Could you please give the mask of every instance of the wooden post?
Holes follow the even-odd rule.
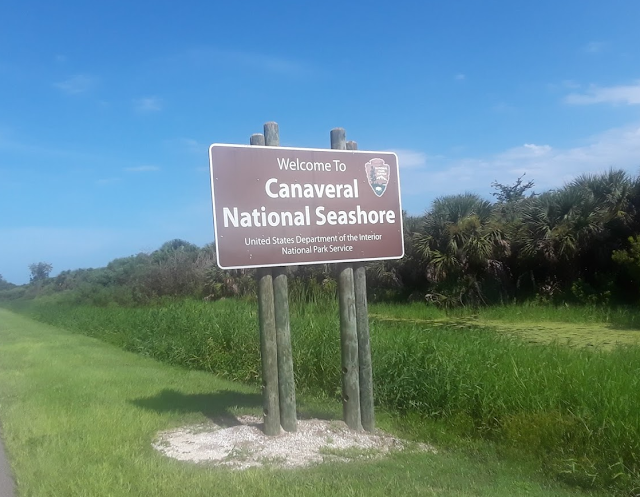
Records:
[[[343,418],[350,429],[357,430],[362,430],[360,407],[358,352],[358,343],[354,286],[353,265],[349,263],[344,263],[339,266],[338,286],[339,296],[341,347]],[[344,128],[333,128],[331,132],[331,149],[346,150],[345,132]]]
[[[275,122],[268,122],[263,125],[264,133],[265,146],[280,146],[279,133],[279,125]]]
[[[375,429],[375,423],[373,389],[373,381],[368,312],[366,281],[366,265],[360,261],[353,264],[354,276],[354,284],[358,347],[359,381],[361,420],[363,429],[370,432]],[[357,143],[353,141],[347,141],[347,150],[357,150]]]
[[[368,309],[366,285],[366,268],[364,263],[359,262],[354,264],[354,280],[355,300],[357,327],[359,371],[360,403],[362,428],[367,431],[372,432],[375,428],[375,423],[373,389],[373,381],[370,340],[368,314]]]
[[[294,433],[297,429],[296,402],[291,342],[288,297],[288,283],[285,267],[277,267],[272,269],[275,312],[275,319],[277,350],[278,385],[279,395],[279,408],[280,424],[285,431]],[[279,131],[278,124],[274,122],[269,122],[264,125],[264,132],[265,146],[279,146]]]
[[[297,428],[296,402],[292,352],[290,333],[288,294],[288,287],[286,271],[284,267],[273,268],[273,276],[276,328],[278,375],[280,418],[280,423],[283,429],[288,432],[296,432]]]
[[[263,382],[263,406],[265,434],[270,436],[280,434],[279,394],[278,389],[277,346],[273,286],[271,268],[258,268],[258,296],[261,351]]]
[[[280,431],[280,421],[278,375],[277,346],[273,281],[271,268],[259,268],[257,272],[258,286],[258,298],[262,375],[264,427],[265,434],[269,436],[279,435]],[[250,145],[265,146],[265,136],[260,134],[253,134],[250,139]]]

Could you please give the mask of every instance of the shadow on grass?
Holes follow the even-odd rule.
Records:
[[[184,394],[175,390],[166,389],[152,397],[148,397],[132,400],[131,403],[139,407],[162,413],[170,412],[181,413],[201,413],[216,424],[222,427],[237,426],[241,424],[235,415],[231,412],[231,408],[253,408],[262,406],[262,400],[260,394],[248,393],[243,393],[227,390],[203,394]]]
[[[227,390],[203,394],[185,394],[175,390],[166,389],[152,397],[147,397],[131,400],[130,403],[141,408],[155,411],[159,413],[201,413],[218,426],[225,428],[242,425],[233,412],[237,408],[248,408],[253,409],[262,407],[262,395],[255,393],[243,393]],[[297,415],[299,420],[313,419],[330,420],[340,419],[341,415],[338,408],[332,404],[331,408],[322,402],[307,402],[298,398]]]

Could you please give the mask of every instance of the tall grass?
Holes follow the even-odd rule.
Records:
[[[408,412],[415,411],[447,420],[472,435],[479,434],[496,440],[507,446],[530,452],[544,460],[549,469],[569,481],[585,486],[596,484],[608,487],[637,488],[640,478],[640,398],[637,394],[640,384],[640,348],[620,347],[610,352],[566,349],[556,345],[532,346],[516,339],[495,334],[487,330],[421,329],[418,325],[385,324],[385,333],[377,333],[374,343],[377,398],[388,407]]]
[[[640,487],[640,347],[620,347],[607,351],[564,348],[558,345],[533,345],[480,327],[465,329],[407,321],[371,320],[371,328],[376,402],[379,406],[392,411],[438,419],[469,436],[481,436],[497,441],[507,450],[530,453],[541,459],[549,470],[570,483],[633,492]],[[259,383],[259,339],[255,304],[229,300],[214,303],[190,301],[176,302],[164,306],[140,308],[96,308],[34,301],[22,310],[37,319],[95,336],[122,347],[173,364],[209,371],[227,378],[255,384]],[[340,357],[338,312],[335,302],[318,305],[292,305],[291,324],[296,382],[298,390],[328,396],[340,395]]]

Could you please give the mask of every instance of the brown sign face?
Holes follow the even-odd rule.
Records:
[[[217,257],[220,268],[242,268],[402,258],[404,252],[397,155],[386,152],[376,152],[241,146],[215,144],[210,147],[210,164]]]

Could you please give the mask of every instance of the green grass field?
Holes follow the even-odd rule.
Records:
[[[481,442],[470,443],[466,450],[440,450],[438,454],[422,453],[402,453],[374,462],[332,463],[302,470],[254,469],[240,472],[174,461],[160,455],[151,448],[151,442],[159,430],[260,411],[260,397],[254,388],[223,380],[211,374],[168,365],[118,349],[101,341],[42,324],[0,309],[0,412],[6,445],[21,497],[96,496],[339,495],[538,496],[564,496],[585,494],[550,482],[528,466],[508,461],[496,455],[492,445]],[[301,415],[324,414],[338,417],[339,405],[332,400],[313,400],[300,402]],[[380,424],[388,429],[403,423],[396,416],[380,415]],[[420,431],[420,423],[406,421],[404,432]]]
[[[380,304],[371,306],[371,336],[374,372],[374,392],[377,408],[409,421],[395,428],[410,436],[453,446],[480,440],[493,442],[502,455],[535,462],[540,469],[558,479],[583,488],[600,488],[623,495],[640,490],[640,347],[636,346],[638,313],[625,309],[512,306],[482,309],[473,313],[446,313],[424,305],[389,306]],[[129,351],[188,369],[206,371],[231,380],[258,387],[260,380],[260,357],[255,303],[233,300],[210,303],[186,300],[136,308],[68,305],[55,300],[38,299],[20,306],[19,310],[41,321],[93,336]],[[298,393],[334,401],[340,398],[340,357],[338,311],[334,301],[319,305],[291,305],[291,320],[295,376]]]

